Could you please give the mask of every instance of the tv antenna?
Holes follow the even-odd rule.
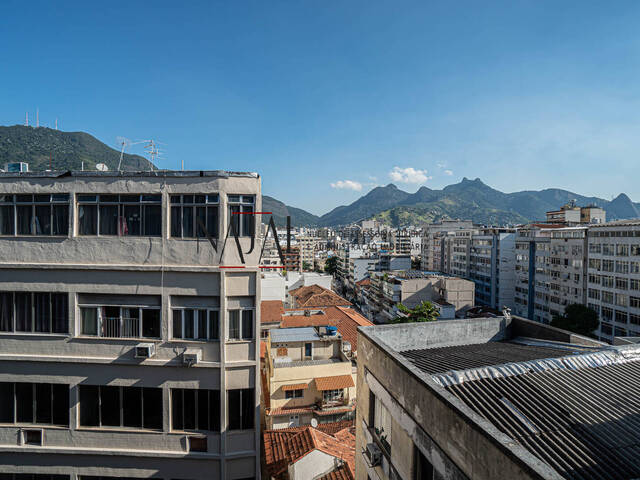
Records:
[[[121,168],[123,161],[123,159],[126,148],[130,147],[130,146],[146,142],[145,140],[141,141],[133,142],[129,139],[125,137],[118,136],[116,139],[118,144],[121,148],[120,157],[117,170],[121,172]]]
[[[164,153],[158,147],[158,145],[165,145],[164,143],[155,141],[153,139],[142,141],[148,143],[143,147],[149,155],[150,159],[150,166],[149,164],[150,171],[154,169],[156,159]]]

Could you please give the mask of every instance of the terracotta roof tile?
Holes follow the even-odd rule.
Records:
[[[261,302],[261,323],[276,323],[280,322],[284,309],[283,302],[279,300],[266,300]]]
[[[305,407],[291,408],[284,407],[280,408],[275,408],[268,411],[266,415],[273,416],[278,416],[294,414],[307,413],[313,411],[313,407]]]
[[[267,430],[263,434],[266,467],[271,476],[278,478],[286,472],[288,465],[295,462],[315,449],[319,450],[345,462],[336,468],[333,473],[323,477],[332,480],[353,480],[355,476],[355,436],[351,433],[354,429],[353,421],[320,424],[317,428],[307,426],[275,430]]]
[[[285,385],[280,388],[284,391],[298,390],[303,389],[308,389],[309,387],[308,383],[299,383],[301,384],[297,384]]]
[[[340,306],[349,306],[353,304],[334,292],[318,285],[308,285],[289,291],[289,294],[295,299],[296,307],[317,307]]]
[[[351,375],[338,375],[340,376],[321,377],[315,378],[316,387],[319,391],[334,390],[352,387],[356,386]]]

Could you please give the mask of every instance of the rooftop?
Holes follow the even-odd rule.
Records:
[[[290,328],[274,329],[270,330],[271,342],[275,343],[300,342],[321,340],[322,337],[320,336],[315,328],[311,327],[302,327],[298,328]]]
[[[477,425],[492,442],[497,442],[530,467],[536,457],[564,478],[591,480],[640,478],[640,363],[640,345],[611,346],[577,335],[516,317],[502,317],[361,328],[361,333],[381,348],[428,389],[438,396],[469,423]],[[494,434],[495,429],[510,438]]]
[[[0,172],[0,178],[6,177],[13,178],[21,177],[36,178],[84,177],[187,177],[219,177],[217,178],[240,177],[259,178],[259,174],[252,172],[235,172],[219,170],[193,171],[160,170],[146,171],[109,171],[87,170],[82,171],[70,170],[63,170],[59,171],[45,171],[23,172]]]
[[[313,284],[315,285],[303,286],[289,291],[289,295],[295,299],[296,308],[301,308],[339,306],[352,306],[351,302],[345,299],[334,292],[319,285]]]

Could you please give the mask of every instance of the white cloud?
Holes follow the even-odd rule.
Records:
[[[443,174],[444,173],[446,175],[451,176],[453,175],[453,171],[451,170],[444,170]]]
[[[445,168],[446,166],[446,164],[444,163],[437,163],[437,167],[440,168]]]
[[[348,180],[340,180],[330,184],[332,188],[341,189],[347,189],[357,191],[362,191],[362,184],[356,181]]]
[[[418,184],[426,182],[428,180],[432,179],[432,177],[427,175],[427,170],[422,170],[411,167],[402,168],[397,166],[395,166],[391,172],[388,173],[390,177],[393,181],[403,183],[409,183]]]

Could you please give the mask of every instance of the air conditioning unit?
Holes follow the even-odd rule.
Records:
[[[42,446],[44,434],[42,429],[22,429],[20,433],[21,433],[20,438],[21,445],[26,446],[26,445],[37,446]]]
[[[363,453],[370,467],[374,467],[380,465],[382,461],[382,452],[376,443],[368,443]]]
[[[187,348],[183,354],[183,364],[189,366],[194,365],[200,362],[201,360],[202,353],[201,349],[191,348]]]
[[[142,343],[135,346],[134,350],[134,354],[135,358],[150,358],[154,356],[156,352],[156,348],[155,344],[151,343]]]
[[[208,440],[206,436],[188,436],[188,446],[189,452],[208,452]]]

